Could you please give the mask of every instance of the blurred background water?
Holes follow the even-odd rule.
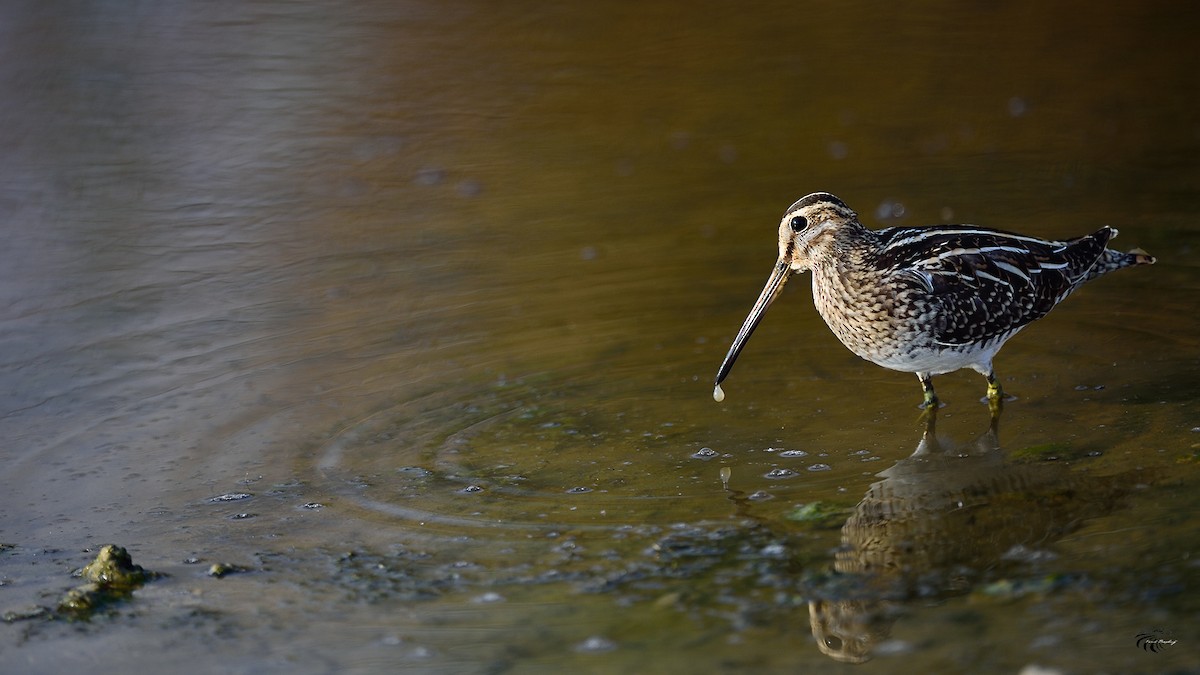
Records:
[[[794,3],[278,2],[15,3],[0,7],[0,388],[0,600],[3,671],[49,673],[85,666],[233,672],[824,672],[870,656],[862,671],[1013,673],[1034,663],[1063,672],[1183,672],[1200,669],[1197,596],[1200,282],[1200,54],[1190,46],[1200,15],[1189,3]],[[993,424],[974,372],[938,378],[944,408],[934,431],[918,426],[916,378],[862,362],[839,345],[814,312],[804,280],[793,281],[742,355],[721,406],[711,401],[711,378],[776,256],[775,228],[786,205],[816,189],[836,192],[873,227],[962,221],[1060,239],[1115,225],[1118,248],[1144,247],[1160,262],[1095,282],[1006,346],[996,363],[1006,390],[1018,396]],[[83,623],[31,617],[77,582],[70,574],[111,541],[163,576]],[[1140,634],[1176,642],[1152,654]],[[205,573],[214,562],[240,570],[219,579]]]

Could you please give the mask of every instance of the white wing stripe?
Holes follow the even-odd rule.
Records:
[[[1032,242],[1038,244],[1061,244],[1062,242],[1044,240],[1033,237],[997,232],[992,230],[982,229],[964,228],[962,229],[930,230],[920,231],[905,235],[890,242],[887,248],[892,248],[918,242],[931,237],[944,237],[960,235],[978,235],[998,237],[1011,240]]]
[[[1020,268],[1011,264],[1001,261],[993,261],[996,266],[1002,269],[1022,278],[1028,282],[1032,279]]]
[[[974,276],[980,279],[985,279],[1011,286],[1012,285],[1008,282],[995,276],[981,270],[974,270]]]

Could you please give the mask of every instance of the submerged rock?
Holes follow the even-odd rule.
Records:
[[[132,558],[123,547],[112,545],[106,545],[100,551],[95,559],[79,571],[78,575],[90,582],[107,586],[111,588],[125,587],[130,588],[142,585],[152,575],[142,567],[133,563]]]
[[[213,564],[208,568],[207,573],[210,577],[222,578],[228,575],[247,571],[247,569],[240,566],[219,562]]]
[[[122,546],[105,545],[92,562],[76,572],[76,576],[86,579],[87,583],[68,590],[49,616],[56,618],[88,619],[100,608],[130,598],[133,592],[147,581],[160,576],[133,563],[131,556]]]

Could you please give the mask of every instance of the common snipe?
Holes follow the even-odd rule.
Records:
[[[714,399],[725,398],[720,387],[748,339],[792,272],[811,270],[815,306],[836,337],[856,355],[886,368],[917,374],[924,391],[924,407],[938,403],[930,376],[969,367],[986,376],[988,401],[997,402],[1004,396],[992,367],[993,358],[1005,342],[1025,326],[1043,316],[1082,284],[1116,269],[1155,262],[1154,258],[1138,248],[1125,254],[1105,247],[1118,231],[1107,226],[1089,235],[1064,241],[1049,241],[1002,231],[963,225],[866,229],[853,210],[832,194],[820,192],[803,197],[788,209],[779,224],[779,258],[763,290],[735,338],[715,379]]]

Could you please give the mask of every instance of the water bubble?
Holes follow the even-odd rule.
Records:
[[[831,470],[832,467],[830,465],[822,463],[818,463],[812,465],[808,467],[808,471],[826,471]]]
[[[487,592],[473,598],[472,597],[472,602],[482,604],[502,602],[506,599],[498,593],[494,592]]]
[[[600,636],[592,636],[575,646],[575,651],[583,653],[601,653],[615,650],[617,646],[615,642],[607,638]]]
[[[877,207],[875,215],[880,220],[890,220],[903,218],[906,212],[905,206],[899,201],[889,199],[884,201]]]
[[[474,493],[478,493],[484,491],[484,488],[481,486],[472,484],[465,487],[460,490],[459,489],[459,493],[469,494]]]
[[[758,490],[754,492],[747,496],[747,499],[753,501],[766,501],[774,498],[774,495],[765,491]]]
[[[587,493],[593,491],[593,488],[582,486],[578,486],[569,488],[565,492],[568,494],[580,494]]]
[[[760,552],[763,555],[769,557],[782,558],[786,556],[787,552],[787,548],[781,543],[772,543],[763,547]]]
[[[779,453],[779,457],[804,457],[808,455],[808,454],[805,450],[785,450]]]
[[[207,500],[210,503],[217,503],[237,501],[248,499],[252,497],[253,493],[228,493],[218,496],[212,497]]]
[[[703,447],[691,455],[694,458],[704,460],[708,460],[717,457],[719,453],[708,447]]]
[[[1058,557],[1055,553],[1045,550],[1029,548],[1021,544],[1016,544],[1003,554],[1001,559],[1029,563],[1034,563],[1054,560]]]
[[[764,476],[765,478],[772,479],[786,479],[794,477],[798,475],[797,472],[790,469],[782,468],[778,468],[768,471]]]

